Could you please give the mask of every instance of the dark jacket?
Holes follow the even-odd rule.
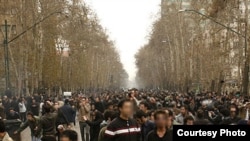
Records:
[[[108,125],[106,132],[105,130],[105,141],[140,141],[141,131],[141,130],[136,121],[132,119],[126,120],[123,119],[119,117],[115,119]]]
[[[141,126],[141,135],[142,141],[145,141],[146,139],[146,137],[150,131],[154,130],[155,126],[155,124],[153,122],[149,121],[146,122],[146,123]]]
[[[162,138],[159,137],[156,130],[154,130],[150,132],[147,137],[146,141],[173,141],[173,131],[172,130],[168,130]]]
[[[87,120],[86,122],[90,127],[90,141],[98,141],[98,138],[100,130],[100,124],[102,123],[103,119],[101,113],[97,114],[96,115],[96,116],[94,120],[92,122]]]
[[[38,128],[40,124],[40,120],[39,117],[35,116],[34,119],[36,120],[32,121],[26,120],[24,124],[20,125],[22,126],[16,131],[19,133],[26,129],[28,127],[30,127],[31,135],[39,138],[41,137],[41,129]]]
[[[39,104],[37,103],[32,103],[30,109],[30,111],[34,114],[32,115],[39,116]]]
[[[6,119],[9,120],[21,119],[20,118],[19,113],[16,112],[10,113],[11,112],[7,113]]]
[[[212,117],[208,117],[208,120],[214,125],[218,125],[222,122],[222,118],[223,118],[221,114],[218,114]]]
[[[0,108],[0,118],[2,119],[6,119],[6,116],[4,107],[1,105]]]
[[[15,111],[19,111],[19,108],[17,100],[13,100],[12,102],[11,100],[11,107],[14,108]]]
[[[194,122],[194,125],[211,125],[211,122],[207,119],[198,119],[200,118],[196,119]]]
[[[221,123],[219,124],[224,125],[237,124],[239,120],[240,122],[241,118],[237,117],[233,118],[229,117],[224,117]]]
[[[5,109],[6,116],[9,112],[9,108],[10,109],[12,105],[11,106],[11,102],[8,98],[7,100],[3,100],[2,103]],[[16,111],[18,111],[20,109],[18,108]]]
[[[103,113],[104,111],[104,106],[102,102],[95,102],[95,107],[99,112]]]
[[[75,120],[75,113],[76,111],[68,104],[66,104],[59,109],[65,117],[66,118],[68,122],[74,122]],[[66,123],[67,122],[63,123],[66,124]],[[61,118],[63,117],[58,117]]]
[[[44,114],[41,118],[40,123],[39,130],[42,130],[43,132],[43,136],[52,136],[56,134],[56,126],[55,126],[57,115],[56,113],[48,113]]]

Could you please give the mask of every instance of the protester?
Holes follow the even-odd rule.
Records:
[[[149,112],[149,108],[150,110],[149,104],[146,102],[140,102],[139,107],[139,109],[143,111],[144,113],[148,114]]]
[[[100,124],[102,123],[103,119],[102,113],[101,113],[98,111],[97,111],[93,113],[95,118],[94,117],[93,121],[89,121],[87,117],[85,115],[83,118],[90,127],[90,141],[98,141],[98,137],[100,130]]]
[[[62,132],[61,136],[60,141],[78,141],[78,136],[76,131],[70,130],[66,130]]]
[[[200,108],[197,112],[197,115],[194,122],[194,125],[207,125],[211,124],[208,119],[207,120],[204,116],[204,111],[201,109]]]
[[[31,134],[31,141],[40,141],[41,137],[41,129],[40,131],[38,127],[40,126],[40,121],[39,117],[33,115],[33,113],[29,112],[27,112],[27,119],[21,126],[18,130],[14,132],[14,134],[18,134],[20,133],[28,127],[30,128]]]
[[[2,100],[0,100],[0,120],[6,119],[5,110],[5,109],[2,103]]]
[[[133,102],[132,104],[131,100],[121,100],[118,105],[118,110],[119,108],[120,115],[109,124],[105,133],[104,141],[140,141],[140,133],[141,131],[139,126],[135,120],[131,118],[133,115]]]
[[[184,118],[188,116],[192,116],[193,117],[191,113],[188,112],[187,106],[184,106],[184,105],[180,107],[180,114],[176,116],[176,120],[178,123],[183,125],[184,123]]]
[[[152,109],[150,112],[149,110],[148,116],[149,120],[153,122],[154,122],[154,111]]]
[[[164,111],[168,114],[167,123],[167,127],[168,129],[172,129],[173,127],[173,125],[181,125],[177,122],[176,122],[174,114],[175,113],[171,110],[168,109]]]
[[[96,97],[95,100],[95,104],[94,102],[95,108],[95,109],[101,112],[102,114],[104,111],[104,106],[101,100],[100,101],[100,97]]]
[[[9,107],[9,113],[8,111],[6,119],[9,120],[13,120],[20,119],[19,113],[13,110],[15,109],[11,107],[10,109]]]
[[[12,102],[13,100],[9,94],[8,93],[8,97],[7,94],[4,96],[3,97],[2,103],[5,109],[5,114],[8,115],[10,111],[10,108],[14,109],[14,111],[19,112],[19,108],[15,109],[12,104],[14,104]]]
[[[116,112],[110,110],[106,110],[104,114],[104,120],[101,124],[100,126],[101,128],[100,133],[99,131],[98,141],[103,141],[104,139],[105,132],[107,128],[107,127],[117,116]]]
[[[33,99],[32,100],[32,104],[31,102],[30,110],[33,114],[35,116],[39,116],[39,103],[35,101],[37,100]]]
[[[24,98],[20,98],[18,105],[19,105],[19,112],[21,121],[24,122],[26,121],[26,109],[27,111],[26,107],[25,100]]]
[[[83,117],[85,116],[88,119],[90,119],[90,109],[91,109],[90,105],[87,101],[85,97],[83,98],[82,99],[79,104],[80,106],[78,115],[79,115],[78,117],[80,129],[81,137],[82,141],[89,141],[90,137],[89,131],[90,133],[90,128],[88,124],[86,122]]]
[[[31,114],[31,112],[27,112],[27,119],[21,126],[17,133],[19,133],[25,128],[29,126],[31,130],[31,135],[39,139],[41,134],[43,137],[40,139],[45,141],[56,140],[70,140],[69,136],[62,137],[64,131],[73,130],[77,129],[72,127],[74,121],[79,121],[80,135],[80,140],[87,141],[121,141],[125,140],[134,141],[144,141],[148,138],[153,140],[163,139],[166,135],[169,139],[168,133],[172,131],[173,125],[248,125],[250,124],[249,117],[249,112],[250,106],[248,97],[226,93],[217,94],[213,92],[203,92],[198,94],[192,93],[183,93],[157,89],[141,90],[132,89],[128,91],[120,90],[99,90],[94,92],[88,91],[83,94],[74,93],[71,97],[65,98],[64,103],[61,97],[57,97],[44,95],[39,99],[38,95],[21,98],[23,104],[27,107],[26,111],[30,110],[36,114],[39,110],[42,114],[39,113],[40,117]],[[7,96],[3,96],[2,103],[2,107],[0,101],[0,113],[1,117],[5,117],[9,120],[16,120],[20,119],[19,112],[19,102],[14,100],[20,97]],[[158,111],[164,111],[166,115],[166,120],[164,114],[159,114]],[[37,129],[34,125],[40,118]],[[105,111],[103,114],[99,111]],[[41,99],[49,99],[45,101]],[[78,114],[78,118],[74,117]],[[76,114],[76,109],[79,112]],[[102,117],[104,114],[104,120]],[[156,132],[161,134],[155,134]],[[151,138],[153,135],[154,139]],[[40,135],[38,133],[40,130]]]
[[[67,121],[63,123],[60,124],[64,124],[66,128],[67,125],[68,127],[68,123],[72,128],[74,126],[75,116],[75,112],[76,112],[72,107],[70,104],[68,99],[66,99],[63,106],[60,108],[59,109],[60,112],[62,112],[62,114],[66,119]],[[61,118],[60,116],[59,118]]]
[[[5,125],[3,121],[4,120],[0,120],[0,140],[3,141],[14,141],[12,139],[6,131]]]
[[[145,138],[148,134],[148,133],[154,129],[155,127],[155,125],[152,121],[148,120],[147,115],[144,111],[140,110],[141,111],[137,111],[135,115],[135,118],[137,121],[141,126],[141,139],[142,141],[146,141],[146,138]]]
[[[53,136],[43,136],[41,139],[41,141],[57,141],[55,137]]]
[[[184,118],[184,125],[194,125],[194,118],[192,116],[188,116]]]
[[[41,117],[39,129],[38,127],[38,130],[42,130],[42,134],[43,138],[45,138],[49,136],[50,137],[52,137],[56,139],[55,134],[56,136],[56,126],[55,128],[56,123],[57,113],[53,113],[52,114],[51,109],[53,105],[50,101],[46,101],[46,104],[43,106],[45,114]]]
[[[110,110],[113,111],[114,109],[114,104],[112,102],[108,102],[110,103],[107,103],[106,108],[106,110]]]
[[[230,118],[231,122],[230,120],[231,123],[229,124],[234,124],[234,125],[238,123],[241,119],[238,115],[239,115],[239,111],[238,107],[234,104],[231,104],[230,109]]]
[[[161,110],[154,112],[155,125],[156,123],[156,129],[151,131],[147,136],[146,141],[173,141],[173,137],[172,133],[173,134],[171,129],[168,129],[166,125],[167,125],[167,120],[168,116],[166,112],[162,110]]]

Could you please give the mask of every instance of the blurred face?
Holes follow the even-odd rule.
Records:
[[[141,125],[143,124],[143,120],[139,118],[136,118],[137,123]]]
[[[84,106],[86,103],[86,99],[84,97],[81,101]]]
[[[95,110],[95,105],[91,105],[91,110]]]
[[[114,106],[112,105],[111,105],[107,108],[110,110],[114,110]]]
[[[150,116],[150,120],[152,121],[156,120],[154,118],[154,113],[152,112]]]
[[[97,102],[101,101],[100,100],[98,97],[94,100]]]
[[[186,126],[187,125],[194,125],[194,121],[192,120],[187,120]]]
[[[166,125],[169,129],[172,125],[173,119],[172,121],[173,118],[169,116],[167,119],[167,125]]]
[[[144,104],[140,104],[139,107],[139,109],[145,112],[147,109]]]
[[[230,113],[231,117],[235,117],[236,115],[236,108],[232,108],[234,107],[230,108]]]
[[[210,97],[213,95],[210,93],[207,95]]]
[[[58,128],[58,130],[61,134],[64,130],[63,126],[62,128]]]
[[[67,137],[64,136],[60,138],[60,141],[72,141]]]
[[[167,123],[167,119],[166,115],[162,114],[160,114],[156,117],[155,121],[156,127],[160,128],[165,127],[166,127]]]
[[[117,112],[118,108],[117,106],[113,106],[115,112],[116,110]]]
[[[131,117],[133,114],[133,106],[131,102],[125,102],[123,105],[123,107],[119,109],[122,115],[127,117]]]
[[[88,102],[90,101],[87,97],[86,102],[86,103],[90,103]]]
[[[27,118],[29,121],[33,121],[33,117],[31,115],[27,115]]]
[[[186,110],[185,107],[181,107],[180,111],[182,115],[185,115],[186,114]]]
[[[10,110],[10,113],[13,114],[16,112],[14,110]]]
[[[59,108],[59,103],[56,102],[54,105],[54,108],[57,109]]]
[[[169,111],[167,110],[164,111],[169,115]]]

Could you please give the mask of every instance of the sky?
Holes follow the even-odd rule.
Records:
[[[137,68],[136,70],[135,60],[134,56],[143,45],[147,43],[147,36],[148,36],[152,26],[152,24],[157,18],[160,8],[160,0],[84,0],[97,14],[100,20],[101,25],[108,31],[108,35],[110,36],[111,40],[115,41],[116,47],[120,55],[121,61],[123,65],[129,76],[130,81],[133,81],[136,75]]]

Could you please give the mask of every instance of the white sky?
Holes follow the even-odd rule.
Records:
[[[120,54],[121,60],[123,64],[125,69],[129,75],[129,80],[133,81],[136,75],[136,71],[135,60],[134,56],[140,47],[147,43],[147,36],[150,31],[152,23],[156,20],[156,16],[160,9],[160,0],[85,0],[90,7],[96,12],[100,20],[102,26],[107,29],[109,35],[110,35],[111,39],[115,41],[118,50]]]

